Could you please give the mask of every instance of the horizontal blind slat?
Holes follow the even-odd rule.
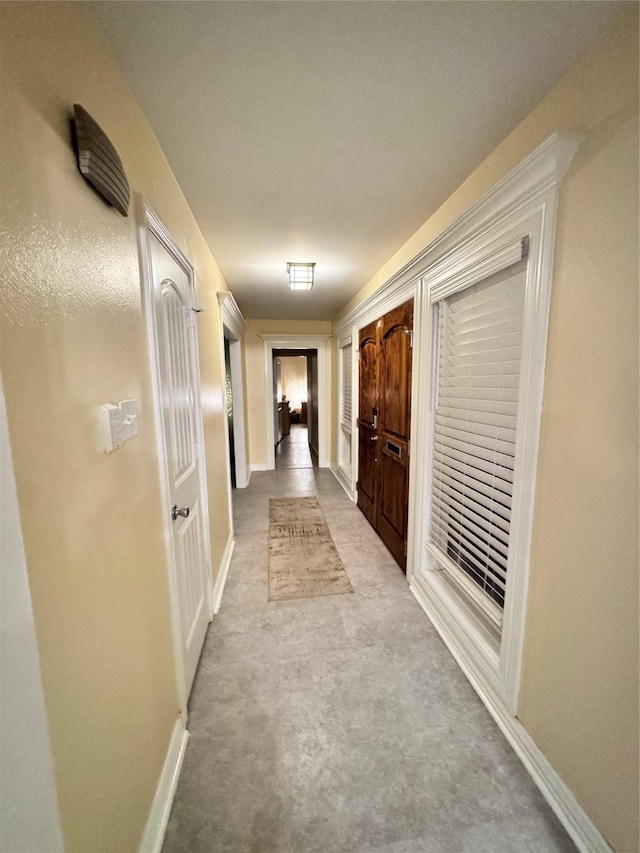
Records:
[[[508,530],[504,530],[493,523],[493,516],[486,518],[472,511],[469,507],[462,504],[453,496],[447,488],[434,491],[434,501],[444,510],[450,510],[461,522],[464,518],[466,524],[480,537],[487,535],[497,543],[497,549],[502,552],[506,562],[508,543]]]
[[[438,465],[437,471],[442,486],[460,494],[477,515],[482,516],[488,519],[495,516],[497,522],[501,522],[505,528],[509,528],[512,498],[508,493],[499,491],[493,484],[489,485],[481,480],[475,480],[471,477],[452,470],[444,469]],[[434,479],[434,494],[440,483]]]
[[[454,480],[460,480],[491,498],[495,489],[495,500],[501,500],[502,494],[511,499],[513,491],[513,469],[503,465],[498,465],[490,459],[473,455],[466,451],[440,442],[434,448],[434,466],[441,470]],[[510,501],[504,498],[504,503],[510,507]],[[475,484],[482,484],[486,489],[481,489]]]

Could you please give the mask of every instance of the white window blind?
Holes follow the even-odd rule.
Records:
[[[341,370],[342,374],[341,381],[342,394],[341,415],[341,424],[351,430],[352,423],[352,344],[350,341],[341,347]]]
[[[506,585],[517,426],[518,397],[525,291],[525,263],[519,263],[500,273],[442,299],[437,304],[438,361],[433,454],[433,478],[431,500],[431,524],[429,549],[436,559],[436,565],[457,582],[496,624],[500,625]]]

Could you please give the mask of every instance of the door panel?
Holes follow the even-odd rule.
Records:
[[[360,395],[358,504],[402,568],[406,571],[406,555],[409,470],[413,304],[411,300],[391,311],[375,323],[363,328],[360,335]]]
[[[149,237],[153,291],[153,313],[158,351],[158,381],[162,412],[164,450],[167,464],[168,490],[166,511],[172,527],[171,543],[176,587],[186,691],[188,695],[194,678],[210,616],[210,581],[205,538],[208,524],[204,511],[202,457],[199,446],[199,385],[196,368],[197,346],[195,325],[192,321],[192,280],[168,249],[151,233]],[[182,511],[182,515],[171,513],[174,506]]]
[[[378,403],[378,370],[379,366],[378,351],[378,325],[373,323],[361,330],[359,341],[359,419],[358,484],[358,505],[372,525],[376,527],[377,501],[377,467],[378,463],[377,446],[379,439],[378,431],[379,415],[376,415]]]

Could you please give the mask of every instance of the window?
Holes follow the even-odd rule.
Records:
[[[436,357],[432,463],[431,514],[428,547],[437,566],[457,588],[459,593],[497,629],[501,629],[506,590],[516,448],[518,403],[527,264],[521,262],[439,300],[435,306]]]

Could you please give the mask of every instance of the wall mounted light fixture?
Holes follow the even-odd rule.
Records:
[[[130,187],[119,156],[114,147],[102,129],[87,111],[78,104],[74,104],[74,113],[71,121],[72,137],[80,173],[104,199],[124,216],[128,216],[128,209],[130,198]]]
[[[315,263],[304,263],[290,262],[286,264],[289,277],[289,289],[293,291],[310,291],[314,283],[314,273]]]

